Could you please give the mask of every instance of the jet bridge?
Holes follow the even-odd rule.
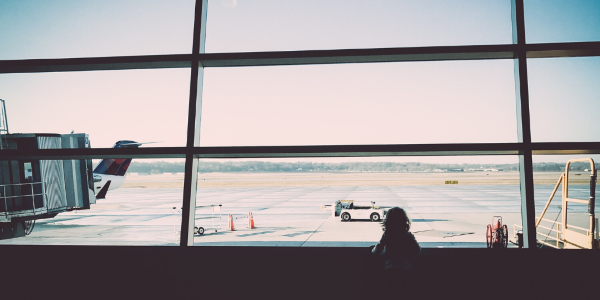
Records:
[[[89,209],[91,204],[95,203],[95,197],[93,192],[92,171],[91,160],[2,160],[0,164],[0,239],[17,237],[29,234],[33,228],[35,220],[54,217],[59,213],[74,209]],[[36,149],[85,148],[89,148],[89,142],[87,134],[51,134],[33,133],[31,134],[1,134],[0,141],[3,149],[31,150]]]
[[[89,209],[96,199],[93,190],[93,183],[92,164],[91,160],[0,160],[0,239],[12,238],[28,235],[33,229],[36,220],[55,217],[58,213],[74,209]],[[7,149],[15,150],[89,148],[90,144],[87,134],[53,134],[41,133],[19,134],[10,134],[8,124],[5,101],[0,98],[0,151]]]

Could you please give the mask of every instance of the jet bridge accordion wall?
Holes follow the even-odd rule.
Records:
[[[67,205],[65,187],[63,162],[59,160],[40,160],[40,169],[41,177],[46,184],[46,200],[48,211],[65,208]],[[37,136],[38,144],[38,149],[61,149],[61,137]]]

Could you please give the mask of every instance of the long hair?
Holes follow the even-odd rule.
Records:
[[[394,207],[389,209],[387,213],[387,217],[385,219],[382,223],[382,230],[385,231],[389,230],[394,231],[402,231],[409,232],[411,225],[411,221],[408,216],[405,210],[399,207]]]

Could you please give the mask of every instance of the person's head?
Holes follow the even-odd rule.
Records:
[[[396,231],[409,231],[411,226],[411,222],[406,213],[405,210],[399,207],[394,207],[389,209],[386,217],[382,224],[383,230],[385,231],[389,230]]]

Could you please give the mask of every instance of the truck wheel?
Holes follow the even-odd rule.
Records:
[[[205,229],[203,227],[199,227],[198,230],[198,234],[201,235],[204,233]]]
[[[492,238],[493,240],[492,232],[492,228],[490,224],[487,225],[486,236],[486,242],[487,248],[492,248],[493,243]]]
[[[352,218],[351,217],[349,213],[343,213],[341,216],[341,220],[344,221],[348,221]]]
[[[198,234],[198,227],[194,227],[194,234]]]
[[[379,214],[377,213],[372,213],[370,217],[371,221],[376,222],[380,221],[380,219],[381,219]]]

